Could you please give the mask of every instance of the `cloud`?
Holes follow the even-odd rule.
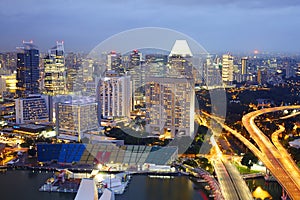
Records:
[[[184,0],[186,1],[180,0],[171,0],[173,1],[165,0],[154,0],[156,4],[157,3],[162,3],[165,5],[176,5],[184,7],[193,7],[197,6],[199,7],[203,6],[207,7],[222,6],[231,6],[248,9],[249,8],[280,8],[289,7],[300,6],[300,1],[298,0],[289,0],[285,1],[281,0]],[[153,0],[145,0],[145,1],[154,3],[153,2]]]
[[[286,35],[295,37],[296,33],[300,31],[300,26],[299,0],[265,0],[261,1],[257,0],[184,0],[106,0],[53,0],[49,1],[35,0],[28,0],[24,1],[16,0],[0,0],[0,23],[5,29],[1,30],[0,44],[2,44],[1,48],[5,48],[13,43],[17,45],[18,41],[22,41],[22,39],[36,39],[40,47],[48,48],[52,45],[53,41],[60,40],[65,40],[68,47],[80,50],[84,48],[89,49],[106,38],[112,35],[125,30],[146,26],[154,26],[170,28],[183,32],[196,38],[201,42],[205,40],[207,47],[211,44],[212,48],[230,48],[230,45],[240,47],[242,42],[245,49],[254,42],[261,43],[265,40],[284,41],[278,30],[279,29],[284,29]],[[266,36],[263,41],[259,35]],[[293,42],[291,46],[300,46]],[[270,32],[274,37],[267,37]],[[241,34],[240,30],[244,30]]]

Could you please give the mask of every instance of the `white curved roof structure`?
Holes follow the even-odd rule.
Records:
[[[106,188],[103,193],[99,200],[115,200],[115,197],[112,191],[111,190]]]
[[[94,179],[82,179],[79,187],[78,191],[74,200],[98,200],[98,192]]]
[[[190,56],[194,56],[193,55],[189,46],[186,40],[176,40],[172,48],[171,52],[169,56],[178,55],[180,55],[184,57]]]

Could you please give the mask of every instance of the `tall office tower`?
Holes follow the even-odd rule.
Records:
[[[222,80],[225,85],[231,85],[233,80],[233,67],[234,69],[233,61],[233,57],[229,54],[224,54],[222,57]]]
[[[146,80],[146,118],[147,122],[146,127],[146,131],[153,134],[164,134],[171,133],[171,137],[182,136],[188,136],[192,137],[194,134],[194,114],[195,104],[194,100],[195,96],[194,86],[193,82],[186,79],[181,78],[153,77],[148,77]]]
[[[124,66],[123,68],[122,62],[122,58],[121,54],[116,52],[117,51],[111,51],[107,56],[107,70],[113,70],[117,72],[117,73],[122,75],[123,74],[125,73]]]
[[[257,72],[257,80],[258,84],[263,85],[261,84],[265,84],[267,83],[268,75],[267,70],[265,69],[258,69]]]
[[[209,55],[208,54],[205,65],[206,73],[205,71],[206,79],[205,77],[206,83],[206,85],[209,87],[221,86],[222,85],[222,81],[220,75],[220,71],[218,65],[215,63],[213,63],[212,57]]]
[[[101,115],[104,117],[129,117],[130,115],[131,96],[130,85],[130,76],[121,76],[117,73],[109,70],[105,77],[100,79],[97,90],[97,95],[101,108]]]
[[[97,118],[97,104],[93,98],[86,98],[82,97],[79,99],[73,99],[72,101],[64,102],[60,102],[55,104],[56,116],[56,132],[59,139],[63,139],[77,141],[81,141],[85,134],[91,132],[89,131],[94,131],[98,130],[99,126]]]
[[[67,67],[67,83],[66,85],[68,93],[69,93],[75,92],[75,88],[76,90],[78,86],[76,86],[76,82],[78,78],[78,72],[79,70],[77,66],[71,66]]]
[[[243,57],[241,60],[241,69],[242,81],[247,81],[248,71],[247,73],[248,63],[248,57]]]
[[[74,91],[74,87],[77,76],[78,70],[80,66],[81,62],[80,62],[81,60],[79,59],[77,54],[73,53],[67,53],[65,57],[66,75],[66,85],[67,93],[71,93]]]
[[[30,94],[36,94],[40,92],[39,89],[39,80],[40,76],[39,61],[39,50],[34,46],[32,41],[28,42],[23,42],[23,47],[18,48],[20,51],[17,55],[17,96],[20,97],[25,97],[29,95]]]
[[[187,78],[191,79],[194,78],[193,68],[191,59],[193,55],[190,49],[186,40],[176,40],[175,43],[172,48],[171,52],[169,56],[169,63],[168,76],[170,76],[180,78]]]
[[[167,67],[168,57],[167,55],[159,54],[149,54],[145,56],[145,62],[143,63],[145,71],[145,77],[150,76],[165,76]]]
[[[129,60],[129,68],[133,68],[137,66],[140,66],[142,57],[142,53],[135,49],[135,51],[134,49],[130,55]]]
[[[285,71],[285,77],[286,79],[290,78],[294,76],[294,71],[292,66],[288,64],[284,67],[286,68],[282,70]]]
[[[257,80],[258,84],[260,84],[261,86],[262,82],[262,73],[261,69],[258,69],[257,74]]]
[[[134,50],[130,55],[129,59],[128,70],[127,70],[129,75],[130,75],[132,83],[132,94],[133,92],[132,99],[132,110],[135,110],[137,105],[142,105],[144,100],[144,84],[142,79],[143,77],[143,72],[141,63],[142,57],[142,52],[141,54],[138,50]]]
[[[53,111],[52,104],[52,97],[45,95],[30,95],[24,98],[19,98],[15,100],[16,119],[16,123],[19,124],[27,123],[40,122],[48,122],[52,121],[52,115]]]
[[[66,94],[66,69],[65,62],[64,47],[64,43],[62,42],[57,42],[56,46],[52,48],[48,51],[48,55],[44,58],[44,77],[44,93],[50,95],[57,95]]]

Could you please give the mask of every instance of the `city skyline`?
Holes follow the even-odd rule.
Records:
[[[67,45],[66,51],[81,51],[88,52],[101,42],[110,36],[129,29],[145,27],[160,27],[173,29],[189,35],[206,48],[209,52],[226,51],[239,51],[252,52],[255,48],[261,51],[292,52],[299,52],[298,48],[297,32],[299,32],[299,2],[295,1],[284,2],[278,1],[253,1],[245,3],[241,1],[197,1],[191,0],[183,2],[173,0],[171,4],[166,1],[143,1],[138,4],[131,1],[103,2],[92,1],[88,2],[72,1],[63,1],[39,2],[34,0],[23,2],[9,1],[5,0],[0,3],[0,12],[1,18],[0,23],[3,27],[0,40],[1,44],[0,51],[14,51],[16,46],[23,40],[27,41],[32,39],[43,53],[57,40],[64,40]]]
[[[36,0],[1,0],[0,5],[0,158],[1,185],[0,190],[2,199],[73,199],[77,200],[154,199],[189,199],[242,200],[265,199],[300,200],[300,41],[297,36],[300,31],[300,1],[260,0],[245,1],[241,0],[134,0],[87,0],[40,1]]]

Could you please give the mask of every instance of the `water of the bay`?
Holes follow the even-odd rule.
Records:
[[[170,179],[165,179],[151,178],[147,176],[137,175],[139,176],[133,176],[128,187],[123,195],[116,195],[116,200],[190,200],[204,200],[209,199],[207,192],[204,188],[204,184],[191,181],[188,177],[180,176],[174,177]],[[26,200],[73,200],[76,194],[64,193],[59,193],[39,192],[38,189],[47,179],[53,175],[53,173],[47,172],[37,172],[18,170],[10,170],[5,173],[0,175],[0,200],[20,200],[18,199]],[[253,191],[258,186],[268,190],[274,199],[280,199],[281,188],[279,187],[277,183],[268,184],[267,185],[263,179],[257,179],[247,182],[251,186]]]

